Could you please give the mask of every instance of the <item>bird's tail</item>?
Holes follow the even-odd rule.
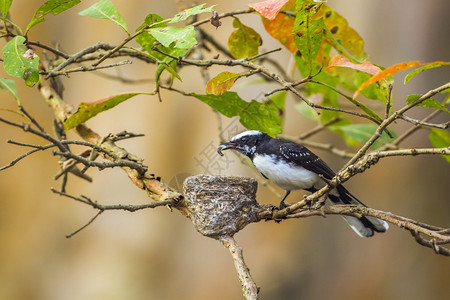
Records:
[[[385,232],[389,228],[388,223],[384,221],[374,217],[368,216],[364,216],[359,218],[351,216],[343,216],[349,225],[359,236],[364,237],[370,237],[374,235],[374,232]],[[366,206],[355,197],[342,186],[341,185],[336,188],[339,195],[328,194],[330,199],[334,204],[349,204]]]

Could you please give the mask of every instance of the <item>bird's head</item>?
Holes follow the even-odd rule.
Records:
[[[252,158],[255,152],[257,145],[263,140],[270,137],[266,134],[259,131],[253,130],[245,131],[235,136],[228,142],[220,144],[217,150],[220,155],[223,156],[222,150],[233,149],[251,158]]]

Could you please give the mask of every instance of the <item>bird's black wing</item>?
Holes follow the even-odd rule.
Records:
[[[335,172],[320,158],[305,147],[301,145],[291,142],[286,141],[279,144],[279,148],[281,153],[286,160],[302,167],[308,170],[321,175],[327,179],[331,179],[335,176]]]

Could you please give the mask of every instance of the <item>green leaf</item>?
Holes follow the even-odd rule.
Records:
[[[252,57],[258,54],[258,49],[262,42],[260,35],[253,29],[249,27],[242,24],[239,19],[235,17],[233,21],[233,27],[237,29],[230,34],[228,41],[228,47],[233,57],[237,59],[246,58]]]
[[[436,62],[428,63],[424,66],[416,69],[408,74],[406,76],[404,79],[404,84],[406,85],[411,78],[420,73],[429,69],[430,69],[443,66],[449,66],[450,64],[449,62],[438,61]]]
[[[273,105],[263,103],[253,100],[251,102],[247,102],[239,97],[236,92],[227,92],[221,95],[210,95],[190,94],[193,96],[217,110],[222,114],[229,117],[239,116],[241,124],[248,129],[258,130],[266,133],[272,136],[282,132],[281,123],[282,121],[277,112],[277,108]]]
[[[158,40],[163,46],[168,47],[174,42],[176,48],[185,49],[189,49],[193,47],[197,43],[196,38],[195,30],[193,26],[190,25],[186,27],[179,27],[171,26],[160,28],[151,28],[147,30],[150,34]]]
[[[157,41],[155,37],[145,31],[136,37],[136,41],[146,50],[148,56],[159,64],[156,71],[155,77],[156,85],[158,86],[160,77],[164,70],[167,70],[172,76],[172,78],[175,77],[181,80],[180,76],[176,72],[176,67],[177,63],[174,59],[152,49]],[[145,21],[137,30],[138,31],[147,26],[151,26],[154,28],[165,28],[166,24],[163,18],[156,14],[150,14],[146,16]],[[174,44],[172,44],[168,47],[159,44],[158,48],[163,52],[169,54],[175,57],[180,57],[184,56],[188,53],[189,49],[174,48]]]
[[[287,93],[287,91],[281,91],[271,96],[267,101],[269,103],[273,104],[279,111],[283,111],[284,110]]]
[[[444,111],[448,113],[450,113],[450,111],[445,108],[444,106],[434,99],[433,98],[429,98],[423,101],[419,104],[418,105],[423,107],[436,109]],[[421,97],[422,97],[422,95],[412,94],[413,95],[409,95],[406,100],[407,104],[409,105],[413,103]]]
[[[30,86],[34,86],[38,82],[39,78],[39,73],[38,68],[39,62],[39,58],[32,50],[27,48],[24,44],[26,38],[22,36],[16,36],[7,43],[2,49],[4,62],[3,63],[4,68],[6,72],[10,75],[15,77],[22,78],[25,80],[26,85]]]
[[[187,9],[186,9],[179,13],[175,15],[175,17],[170,20],[169,23],[175,23],[186,20],[188,17],[196,15],[207,12],[214,12],[213,7],[215,7],[215,5],[212,6],[207,8],[203,8],[204,4],[206,3],[200,5]]]
[[[326,28],[323,19],[313,20],[312,17],[314,11],[311,9],[302,9],[297,12],[294,28],[294,40],[297,47],[302,58],[306,61],[308,68],[308,75],[312,75],[314,63],[321,47],[322,40],[324,31]]]
[[[329,127],[329,128],[345,137],[347,143],[352,146],[357,142],[361,142],[364,143],[368,141],[372,136],[375,132],[378,126],[374,124],[350,124],[341,126],[335,125]],[[372,144],[371,149],[376,149],[380,147],[381,143],[380,144],[380,139],[382,141],[389,142],[391,139],[384,130],[379,139]],[[391,131],[394,138],[397,137],[395,133]]]
[[[154,93],[128,93],[126,94],[121,94],[113,96],[93,102],[89,103],[80,103],[77,111],[68,118],[64,123],[64,127],[66,131],[67,131],[83,123],[92,118],[98,114],[104,111],[108,110],[129,99],[135,96],[144,94],[145,95],[154,95]]]
[[[44,21],[44,17],[51,12],[53,15],[57,15],[62,12],[69,9],[74,6],[80,3],[80,0],[49,0],[39,7],[39,9],[35,13],[32,20],[27,26],[25,34],[33,27],[37,24]]]
[[[94,18],[107,19],[115,23],[120,26],[129,34],[127,26],[125,22],[112,2],[108,0],[101,0],[94,4],[85,10],[79,12],[79,15],[84,16],[89,16]]]
[[[11,94],[16,100],[18,105],[20,106],[21,104],[17,94],[17,90],[16,86],[15,81],[9,79],[1,78],[0,79],[0,89],[1,89]]]
[[[294,105],[294,108],[303,115],[315,121],[320,121],[320,118],[319,115],[315,112],[316,111],[304,102],[302,102]]]
[[[12,3],[12,0],[0,0],[0,11],[2,15],[2,19],[5,20],[7,14]]]
[[[431,129],[431,132],[429,136],[429,139],[433,146],[433,147],[438,148],[442,148],[449,147],[450,145],[450,132],[446,131],[447,130],[435,129]],[[442,155],[443,158],[447,160],[450,164],[450,155]]]
[[[281,125],[282,121],[281,117],[278,115],[278,111],[275,106],[270,105],[266,105],[255,100],[251,100],[249,104],[245,109],[240,115],[240,123],[248,129],[254,130],[258,130],[266,133],[271,136],[275,136],[277,134],[282,133]]]
[[[226,71],[219,73],[218,75],[213,78],[209,80],[206,86],[206,93],[211,94],[217,95],[221,95],[227,91],[234,85],[235,81],[244,75],[237,73]]]

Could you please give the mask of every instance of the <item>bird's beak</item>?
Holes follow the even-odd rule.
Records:
[[[224,150],[231,149],[235,149],[235,147],[234,143],[230,142],[225,142],[227,143],[223,143],[218,146],[217,151],[220,156],[221,156],[225,155],[221,152]]]

